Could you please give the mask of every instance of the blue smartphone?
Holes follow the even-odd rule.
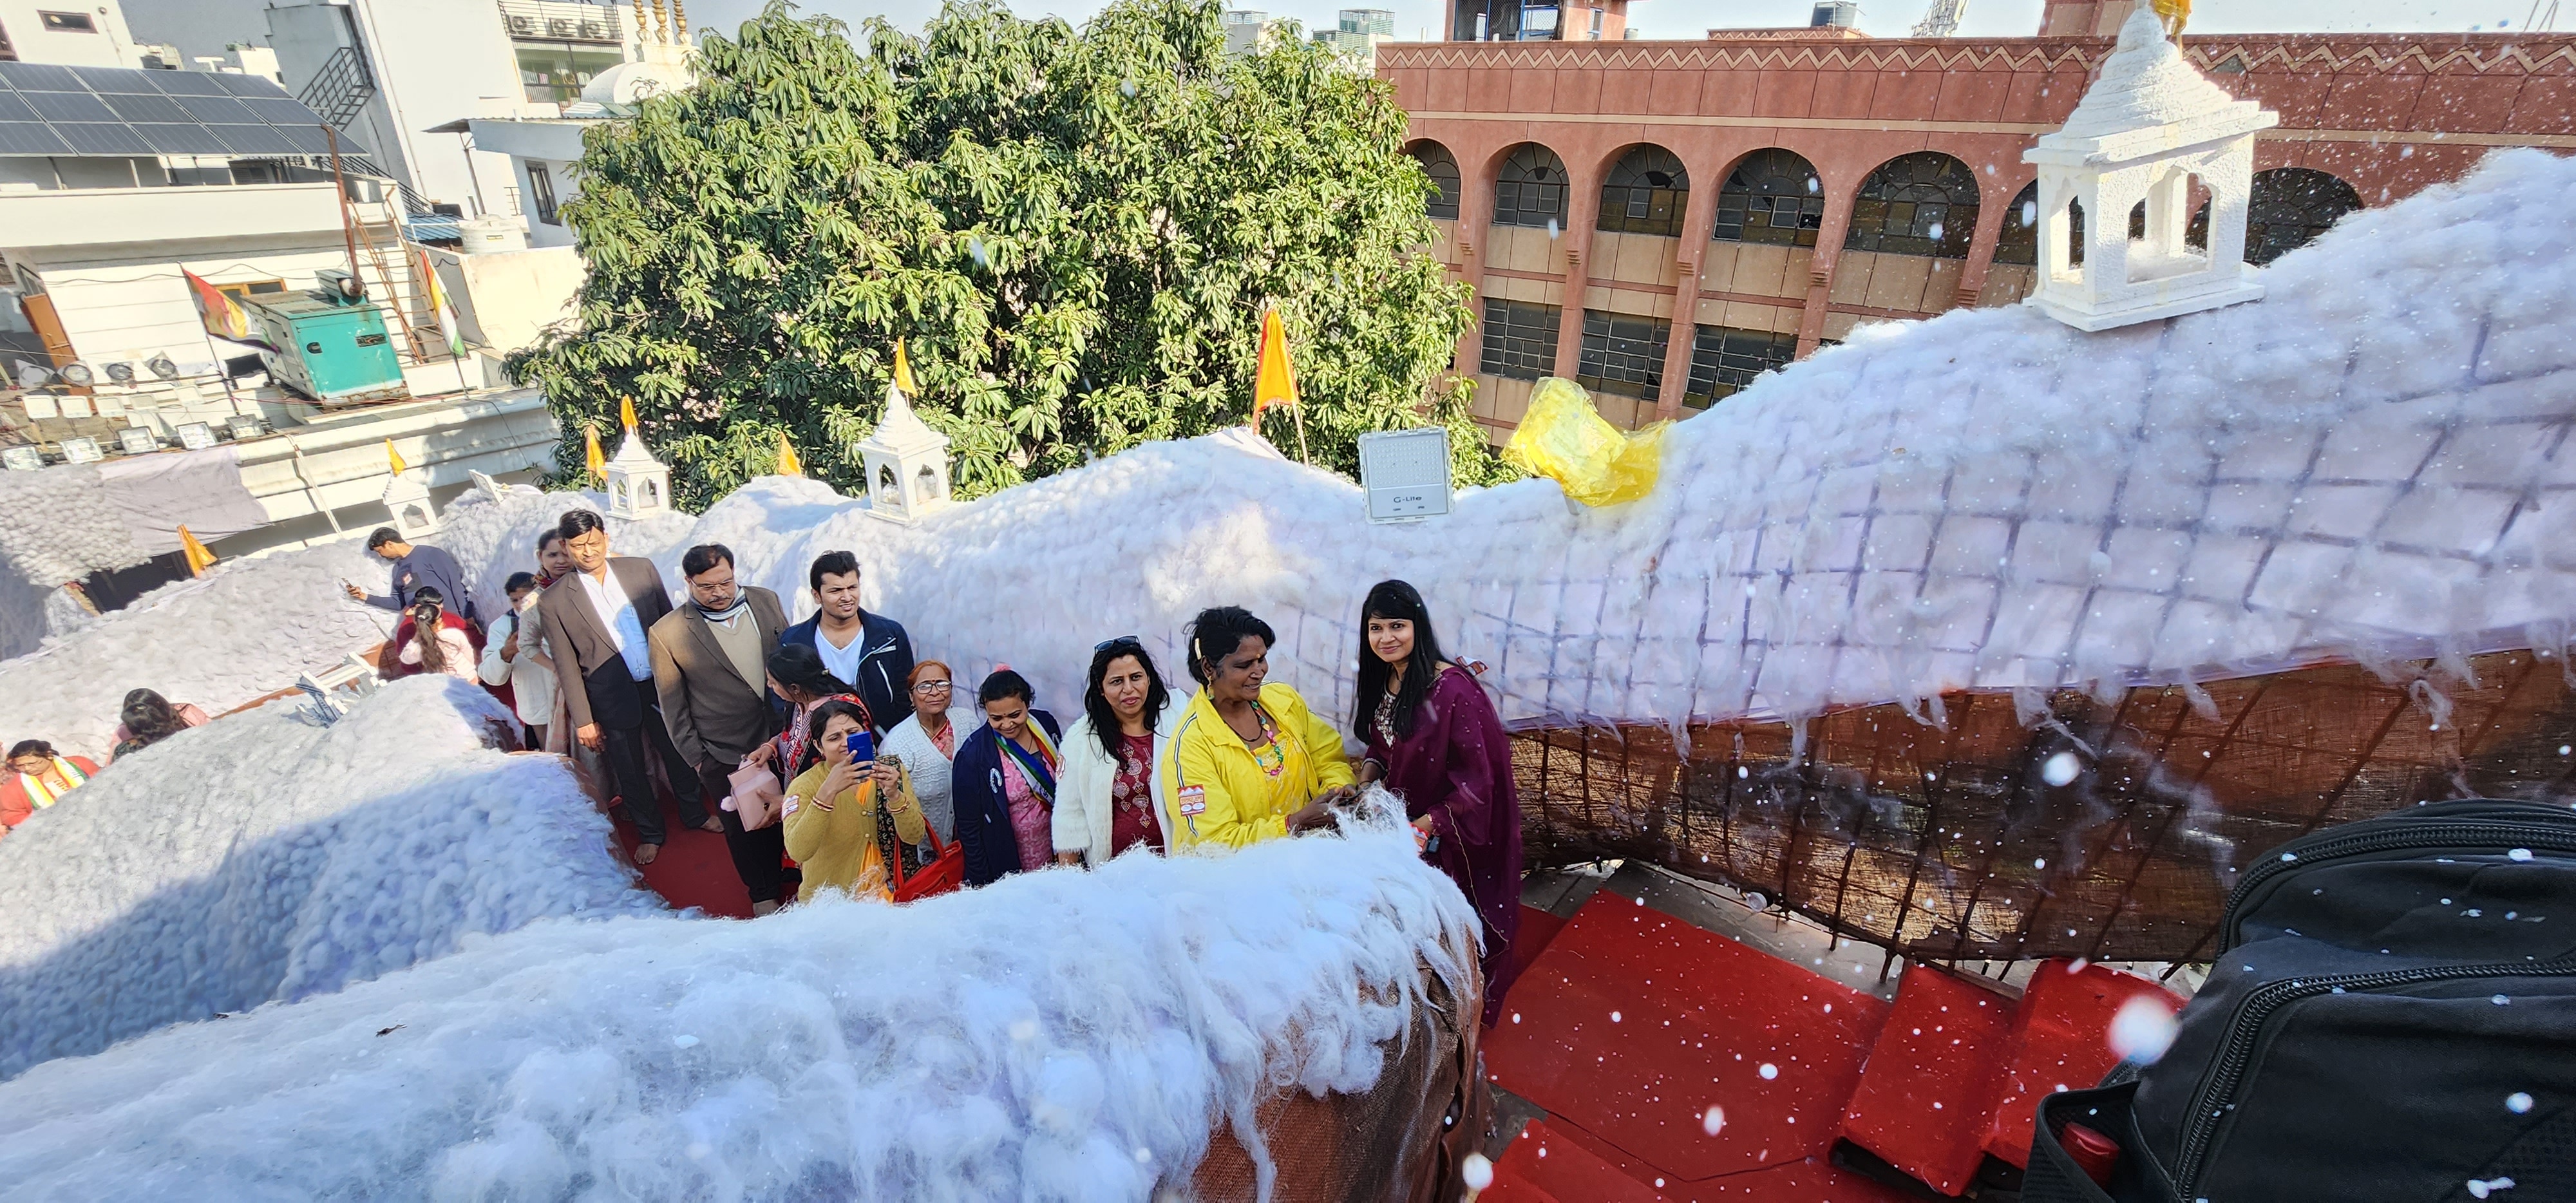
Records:
[[[869,763],[875,759],[875,752],[873,734],[863,730],[849,734],[846,739],[846,747],[851,761],[855,763]]]

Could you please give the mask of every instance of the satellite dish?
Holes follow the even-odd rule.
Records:
[[[171,380],[180,376],[180,368],[165,354],[156,354],[146,362],[145,367],[161,380]]]
[[[52,381],[54,375],[48,368],[42,367],[21,359],[15,362],[15,378],[21,388],[34,389],[43,387]]]
[[[131,362],[119,361],[105,365],[105,371],[110,380],[121,385],[131,385],[135,378],[134,366]]]
[[[59,374],[64,383],[77,387],[86,387],[94,382],[95,376],[91,369],[85,364],[75,361],[61,367]]]

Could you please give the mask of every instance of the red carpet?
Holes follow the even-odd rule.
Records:
[[[1639,1184],[1668,1179],[1660,1193],[1675,1198],[1888,1199],[1892,1192],[1824,1164],[1888,1004],[1773,957],[1604,891],[1590,900],[1524,971],[1487,1043],[1488,1067],[1496,1083],[1545,1109],[1556,1137],[1598,1145],[1589,1151]],[[1708,1132],[1710,1107],[1723,1109],[1717,1133]]]
[[[712,915],[736,918],[751,918],[750,899],[731,861],[724,837],[718,833],[682,827],[675,802],[666,792],[659,797],[667,835],[664,849],[652,865],[640,867],[646,884],[677,908],[698,907]],[[636,844],[633,828],[624,819],[621,807],[611,811],[621,846],[631,858]]]

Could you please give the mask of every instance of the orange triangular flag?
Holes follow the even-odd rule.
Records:
[[[625,429],[631,432],[636,430],[639,424],[633,400],[630,395],[621,398],[621,421]]]
[[[778,435],[779,450],[777,460],[776,474],[784,476],[803,476],[801,462],[791,443],[785,430],[781,429]]]
[[[1299,398],[1283,325],[1275,308],[1266,308],[1262,319],[1261,340],[1252,417],[1256,426],[1263,411],[1273,404],[1297,405]]]
[[[594,480],[604,479],[604,471],[606,460],[601,448],[595,426],[585,426],[586,457],[586,470]]]
[[[193,576],[202,577],[206,569],[216,563],[217,557],[183,524],[177,528],[186,562]]]
[[[909,369],[904,340],[898,339],[895,354],[893,376],[896,387],[908,397],[917,397],[919,393]]]
[[[407,463],[399,454],[392,440],[388,437],[383,441],[391,474],[398,476],[407,469]]]

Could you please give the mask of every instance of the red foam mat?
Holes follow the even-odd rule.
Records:
[[[2011,1001],[1993,990],[1929,967],[1916,965],[1906,969],[1887,1021],[1872,1051],[1842,1125],[1845,1137],[1945,1194],[1956,1194],[1972,1180],[1984,1158],[1984,1143],[2000,1079],[2014,1052],[2014,1013]]]
[[[1486,1044],[1489,1072],[1497,1083],[1676,1183],[1692,1183],[1826,1157],[1888,1004],[1786,962],[1604,891],[1586,904],[1521,976]],[[1706,1131],[1712,1106],[1722,1111],[1716,1133]]]
[[[2118,1010],[2133,997],[2149,996],[2177,1012],[2183,1001],[2149,979],[2103,967],[2052,960],[2041,965],[2027,985],[2016,1016],[2016,1048],[2009,1068],[2002,1077],[1984,1149],[2016,1165],[2026,1165],[2038,1100],[2054,1090],[2090,1088],[2119,1063],[2108,1042],[2109,1027]]]
[[[1613,1162],[1539,1120],[1531,1120],[1495,1165],[1494,1185],[1479,1197],[1479,1203],[1661,1203],[1666,1197],[1632,1177]]]

